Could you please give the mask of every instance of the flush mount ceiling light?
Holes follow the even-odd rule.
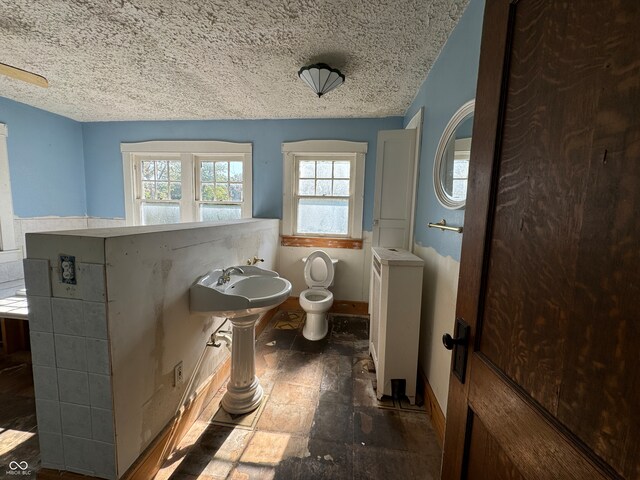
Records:
[[[314,92],[320,97],[344,83],[345,77],[339,70],[331,68],[329,65],[323,63],[319,63],[303,67],[299,70],[298,74],[301,79],[311,87]]]

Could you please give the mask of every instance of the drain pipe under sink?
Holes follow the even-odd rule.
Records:
[[[222,330],[211,334],[209,342],[205,346],[218,348],[222,345],[221,342],[225,342],[226,346],[230,351],[232,343],[232,332],[227,330]]]

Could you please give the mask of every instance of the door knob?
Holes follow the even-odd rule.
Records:
[[[457,345],[463,345],[466,341],[466,337],[461,337],[453,338],[450,334],[446,333],[447,334],[444,334],[442,338],[442,342],[444,346],[447,350],[453,350],[454,346]]]
[[[458,335],[454,337],[448,333],[445,333],[442,338],[443,345],[448,350],[453,350],[453,354],[452,369],[455,376],[459,379],[461,383],[464,383],[467,359],[468,346],[470,334],[470,326],[460,317],[456,319],[454,335]]]

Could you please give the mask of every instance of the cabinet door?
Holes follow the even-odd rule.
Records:
[[[377,143],[376,182],[374,199],[373,246],[396,247],[410,249],[410,236],[415,178],[415,164],[416,130],[412,129],[379,131]]]

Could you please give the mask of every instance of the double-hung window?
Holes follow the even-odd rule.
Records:
[[[283,143],[284,167],[284,190],[283,235],[327,237],[362,238],[362,219],[364,176],[364,157],[367,147],[367,143],[323,140]]]
[[[216,221],[242,218],[243,203],[246,196],[245,180],[247,173],[241,158],[223,155],[221,156],[197,156],[196,170],[198,174],[196,177],[197,187],[198,218],[202,221]],[[247,189],[252,188],[249,183]]]
[[[353,186],[351,169],[356,167],[350,156],[334,157],[324,155],[316,156],[300,156],[296,157],[295,172],[296,176],[295,195],[294,199],[296,211],[295,228],[296,234],[305,235],[326,235],[349,236],[349,219],[351,199],[351,190]]]
[[[202,221],[222,221],[252,217],[252,180],[252,145],[213,141],[155,141],[131,144],[122,144],[125,186],[125,205],[127,225],[142,225]]]
[[[134,167],[137,183],[136,188],[139,198],[138,212],[140,221],[136,222],[143,225],[169,223],[179,223],[182,219],[182,214],[188,211],[183,207],[182,168],[183,163],[179,157],[164,156],[160,155],[150,156],[142,155],[136,158],[136,163]]]

